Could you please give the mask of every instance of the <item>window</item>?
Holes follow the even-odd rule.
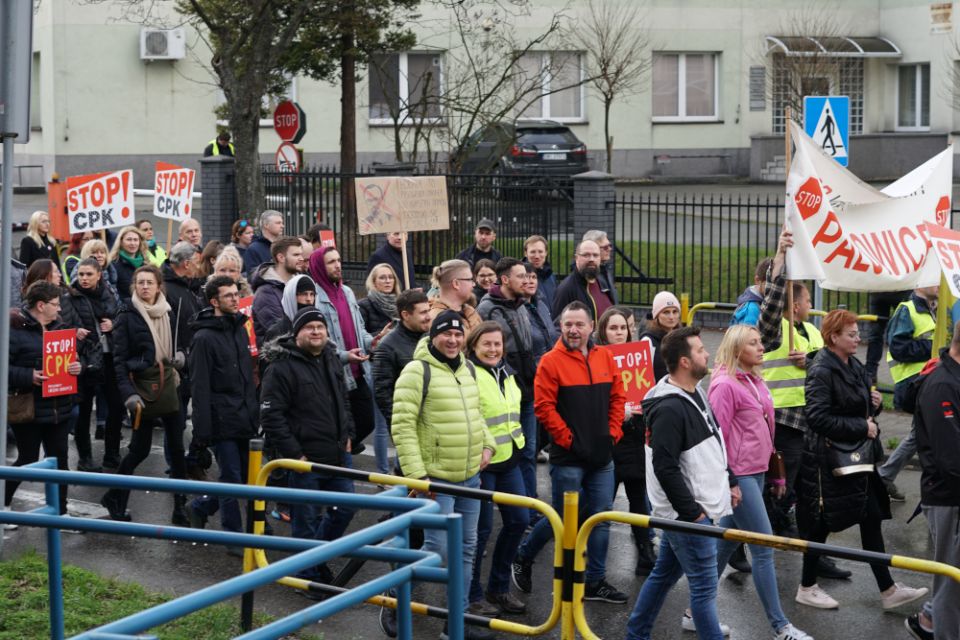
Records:
[[[717,70],[719,55],[711,53],[655,53],[653,59],[652,80],[653,92],[653,120],[665,122],[692,121],[718,121]]]
[[[34,52],[32,59],[31,74],[30,107],[30,125],[31,131],[42,131],[42,113],[41,90],[41,56],[40,52]]]
[[[396,53],[392,54],[377,54],[371,57],[369,79],[369,121],[374,124],[390,124],[396,120],[402,122],[411,119],[438,119],[442,116],[439,99],[442,89],[442,57],[436,53]]]
[[[897,118],[897,130],[925,130],[929,128],[930,63],[907,65],[898,67]]]
[[[527,105],[520,115],[520,119],[533,119],[546,118],[559,121],[576,122],[584,121],[582,53],[578,52],[528,52],[519,58],[518,63],[520,71],[517,85],[522,91],[531,78],[539,78],[539,96],[535,91],[520,102]]]

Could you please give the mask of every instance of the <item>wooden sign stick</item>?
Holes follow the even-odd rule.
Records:
[[[405,231],[401,231],[401,248],[403,268],[404,290],[409,289],[411,285],[408,261],[407,246],[407,241],[408,233]]]
[[[788,279],[785,281],[786,291],[786,310],[789,323],[788,342],[788,350],[792,352],[794,349],[795,338],[794,319],[794,307],[793,284],[792,280]],[[788,180],[792,162],[792,149],[790,128],[792,115],[790,106],[785,106],[785,175]]]

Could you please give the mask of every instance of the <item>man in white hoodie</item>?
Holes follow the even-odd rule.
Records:
[[[655,517],[709,525],[730,513],[741,497],[736,478],[729,470],[722,436],[699,383],[707,373],[708,354],[699,335],[699,328],[683,327],[670,332],[661,342],[660,352],[670,372],[648,394],[642,404],[649,431],[648,443],[646,447],[647,489]],[[717,582],[716,543],[713,538],[664,530],[660,551],[653,571],[645,581],[627,625],[627,640],[649,640],[656,618],[668,592],[681,576],[686,575],[689,583],[692,618],[684,627],[694,626],[701,640],[722,640],[723,636],[716,609]]]

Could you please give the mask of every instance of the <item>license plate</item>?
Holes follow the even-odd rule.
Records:
[[[566,160],[566,153],[544,153],[541,157],[545,160]]]

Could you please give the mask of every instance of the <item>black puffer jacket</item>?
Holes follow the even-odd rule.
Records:
[[[131,379],[131,375],[145,370],[155,363],[156,355],[156,347],[148,325],[140,313],[132,308],[124,308],[118,316],[114,330],[114,360],[117,383],[122,399],[126,399],[135,394],[136,390]],[[171,326],[171,337],[175,333],[175,318],[172,311],[167,315]],[[174,352],[179,349],[175,343]]]
[[[641,415],[637,414],[632,416],[623,423],[623,436],[613,449],[613,457],[615,465],[615,476],[618,481],[627,480],[640,480],[645,478],[645,461],[644,438],[645,424]]]
[[[249,350],[249,338],[245,327],[246,317],[242,314],[215,316],[213,307],[202,310],[191,324],[194,334],[189,356],[190,379],[193,402],[193,431],[195,439],[210,442],[227,439],[248,439],[257,436],[258,408],[252,361]]]
[[[93,358],[92,353],[96,351],[102,351],[98,330],[100,321],[104,319],[110,319],[115,325],[118,312],[118,306],[115,297],[108,284],[101,280],[94,289],[81,289],[75,281],[70,288],[66,300],[67,304],[78,321],[77,327],[85,329],[89,332],[85,340],[78,345],[81,361],[89,361]],[[85,384],[94,384],[102,381],[102,371],[92,373],[86,371],[83,375]],[[109,345],[113,345],[113,331],[104,334]]]
[[[870,377],[861,363],[852,355],[847,365],[829,349],[820,349],[807,372],[805,387],[805,413],[809,431],[806,436],[800,479],[800,493],[798,515],[802,527],[822,519],[829,531],[835,532],[843,530],[866,519],[869,500],[876,500],[882,519],[890,519],[889,498],[875,471],[871,474],[859,474],[843,477],[834,477],[826,458],[826,440],[854,444],[868,436],[867,416],[874,414],[870,398]],[[873,441],[879,453],[879,436]]]
[[[133,275],[136,270],[134,266],[122,258],[118,258],[112,262],[116,271],[117,277],[116,288],[122,302],[127,303],[131,297],[131,291],[133,283]]]
[[[393,320],[368,298],[364,298],[358,301],[358,305],[364,324],[366,330],[370,335],[375,336],[388,324]]]
[[[375,401],[389,426],[391,422],[394,390],[396,382],[403,368],[412,360],[415,347],[424,334],[412,331],[400,323],[380,341],[373,355],[372,373],[373,377]]]
[[[650,340],[653,353],[654,377],[657,382],[668,374],[667,366],[660,352],[660,345],[662,340],[666,333],[663,329],[649,327],[640,334],[640,340],[646,339]]]
[[[45,424],[55,424],[68,420],[76,397],[71,395],[46,398],[42,397],[42,387],[33,384],[33,371],[42,369],[42,348],[44,328],[25,308],[10,310],[9,377],[9,385],[11,389],[24,390],[32,390],[34,396],[35,416],[34,423]],[[55,320],[45,330],[67,329],[59,320]]]
[[[355,436],[354,424],[348,407],[346,386],[343,376],[343,368],[336,354],[335,348],[330,342],[319,356],[314,356],[299,349],[292,337],[265,344],[263,357],[270,365],[263,378],[261,390],[261,424],[272,446],[276,448],[282,457],[296,459],[304,456],[311,462],[336,465],[344,465],[346,442]]]
[[[190,324],[202,307],[201,300],[201,293],[202,279],[186,278],[177,275],[173,270],[169,262],[164,262],[162,270],[166,298],[176,318],[176,328],[175,332],[181,345],[187,347],[191,344],[193,331]]]

